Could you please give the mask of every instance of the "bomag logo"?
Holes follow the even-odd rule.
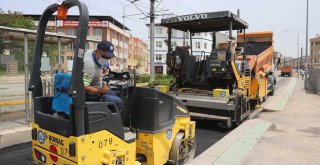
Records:
[[[64,141],[56,137],[49,135],[49,141],[54,143],[59,144],[63,146],[64,146]]]

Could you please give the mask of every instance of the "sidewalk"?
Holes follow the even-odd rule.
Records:
[[[320,96],[315,94],[311,93],[305,91],[303,81],[297,78],[296,88],[292,97],[283,111],[273,112],[265,112],[261,114],[259,118],[265,120],[272,122],[273,124],[265,133],[247,155],[240,163],[244,165],[251,164],[269,165],[270,164],[319,164],[320,160]]]
[[[11,76],[1,75],[0,78],[0,83],[24,83],[25,80],[24,75],[18,74],[20,75],[15,76]]]
[[[31,127],[28,127],[26,124],[26,120],[24,119],[17,119],[13,120],[5,121],[0,121],[0,149],[10,146],[27,142],[31,141]]]

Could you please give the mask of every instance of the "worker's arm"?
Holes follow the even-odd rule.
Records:
[[[93,93],[104,94],[108,92],[109,90],[109,89],[108,85],[105,85],[101,88],[99,88],[91,86],[85,86],[85,90],[88,92]]]
[[[86,67],[84,67],[84,77],[83,75],[84,88],[86,92],[101,94],[104,94],[108,92],[109,88],[107,85],[103,84],[103,87],[101,88],[99,88],[91,86],[90,85],[94,77],[93,76],[95,73],[91,70],[86,70],[85,71]]]

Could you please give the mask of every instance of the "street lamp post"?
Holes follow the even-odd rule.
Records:
[[[299,31],[293,30],[285,30],[285,32],[295,32],[297,36],[297,53],[298,59],[297,57],[298,64],[297,68],[298,66],[298,71],[299,69],[299,51],[300,53],[299,48],[300,47],[299,40]],[[302,54],[301,55],[302,57]]]

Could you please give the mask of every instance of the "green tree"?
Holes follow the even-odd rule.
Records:
[[[3,26],[7,26],[16,28],[33,29],[35,28],[33,21],[33,19],[28,17],[24,17],[22,14],[22,12],[14,11],[13,12],[9,10],[8,12],[3,11],[0,7],[0,25]]]
[[[28,17],[24,17],[21,12],[15,11],[10,11],[10,10],[6,12],[0,8],[0,26],[6,26],[15,28],[34,29],[35,29],[35,27],[32,19]],[[0,38],[0,52],[3,52],[4,49],[8,49],[10,52],[14,54],[16,59],[18,62],[18,67],[19,71],[23,71],[24,69],[24,51],[23,42],[19,41],[15,41],[15,40],[8,43],[4,42],[4,38]],[[34,44],[30,43],[29,44],[29,49],[33,50],[32,49]],[[5,65],[1,65],[3,66],[0,66],[0,70],[5,70]]]

